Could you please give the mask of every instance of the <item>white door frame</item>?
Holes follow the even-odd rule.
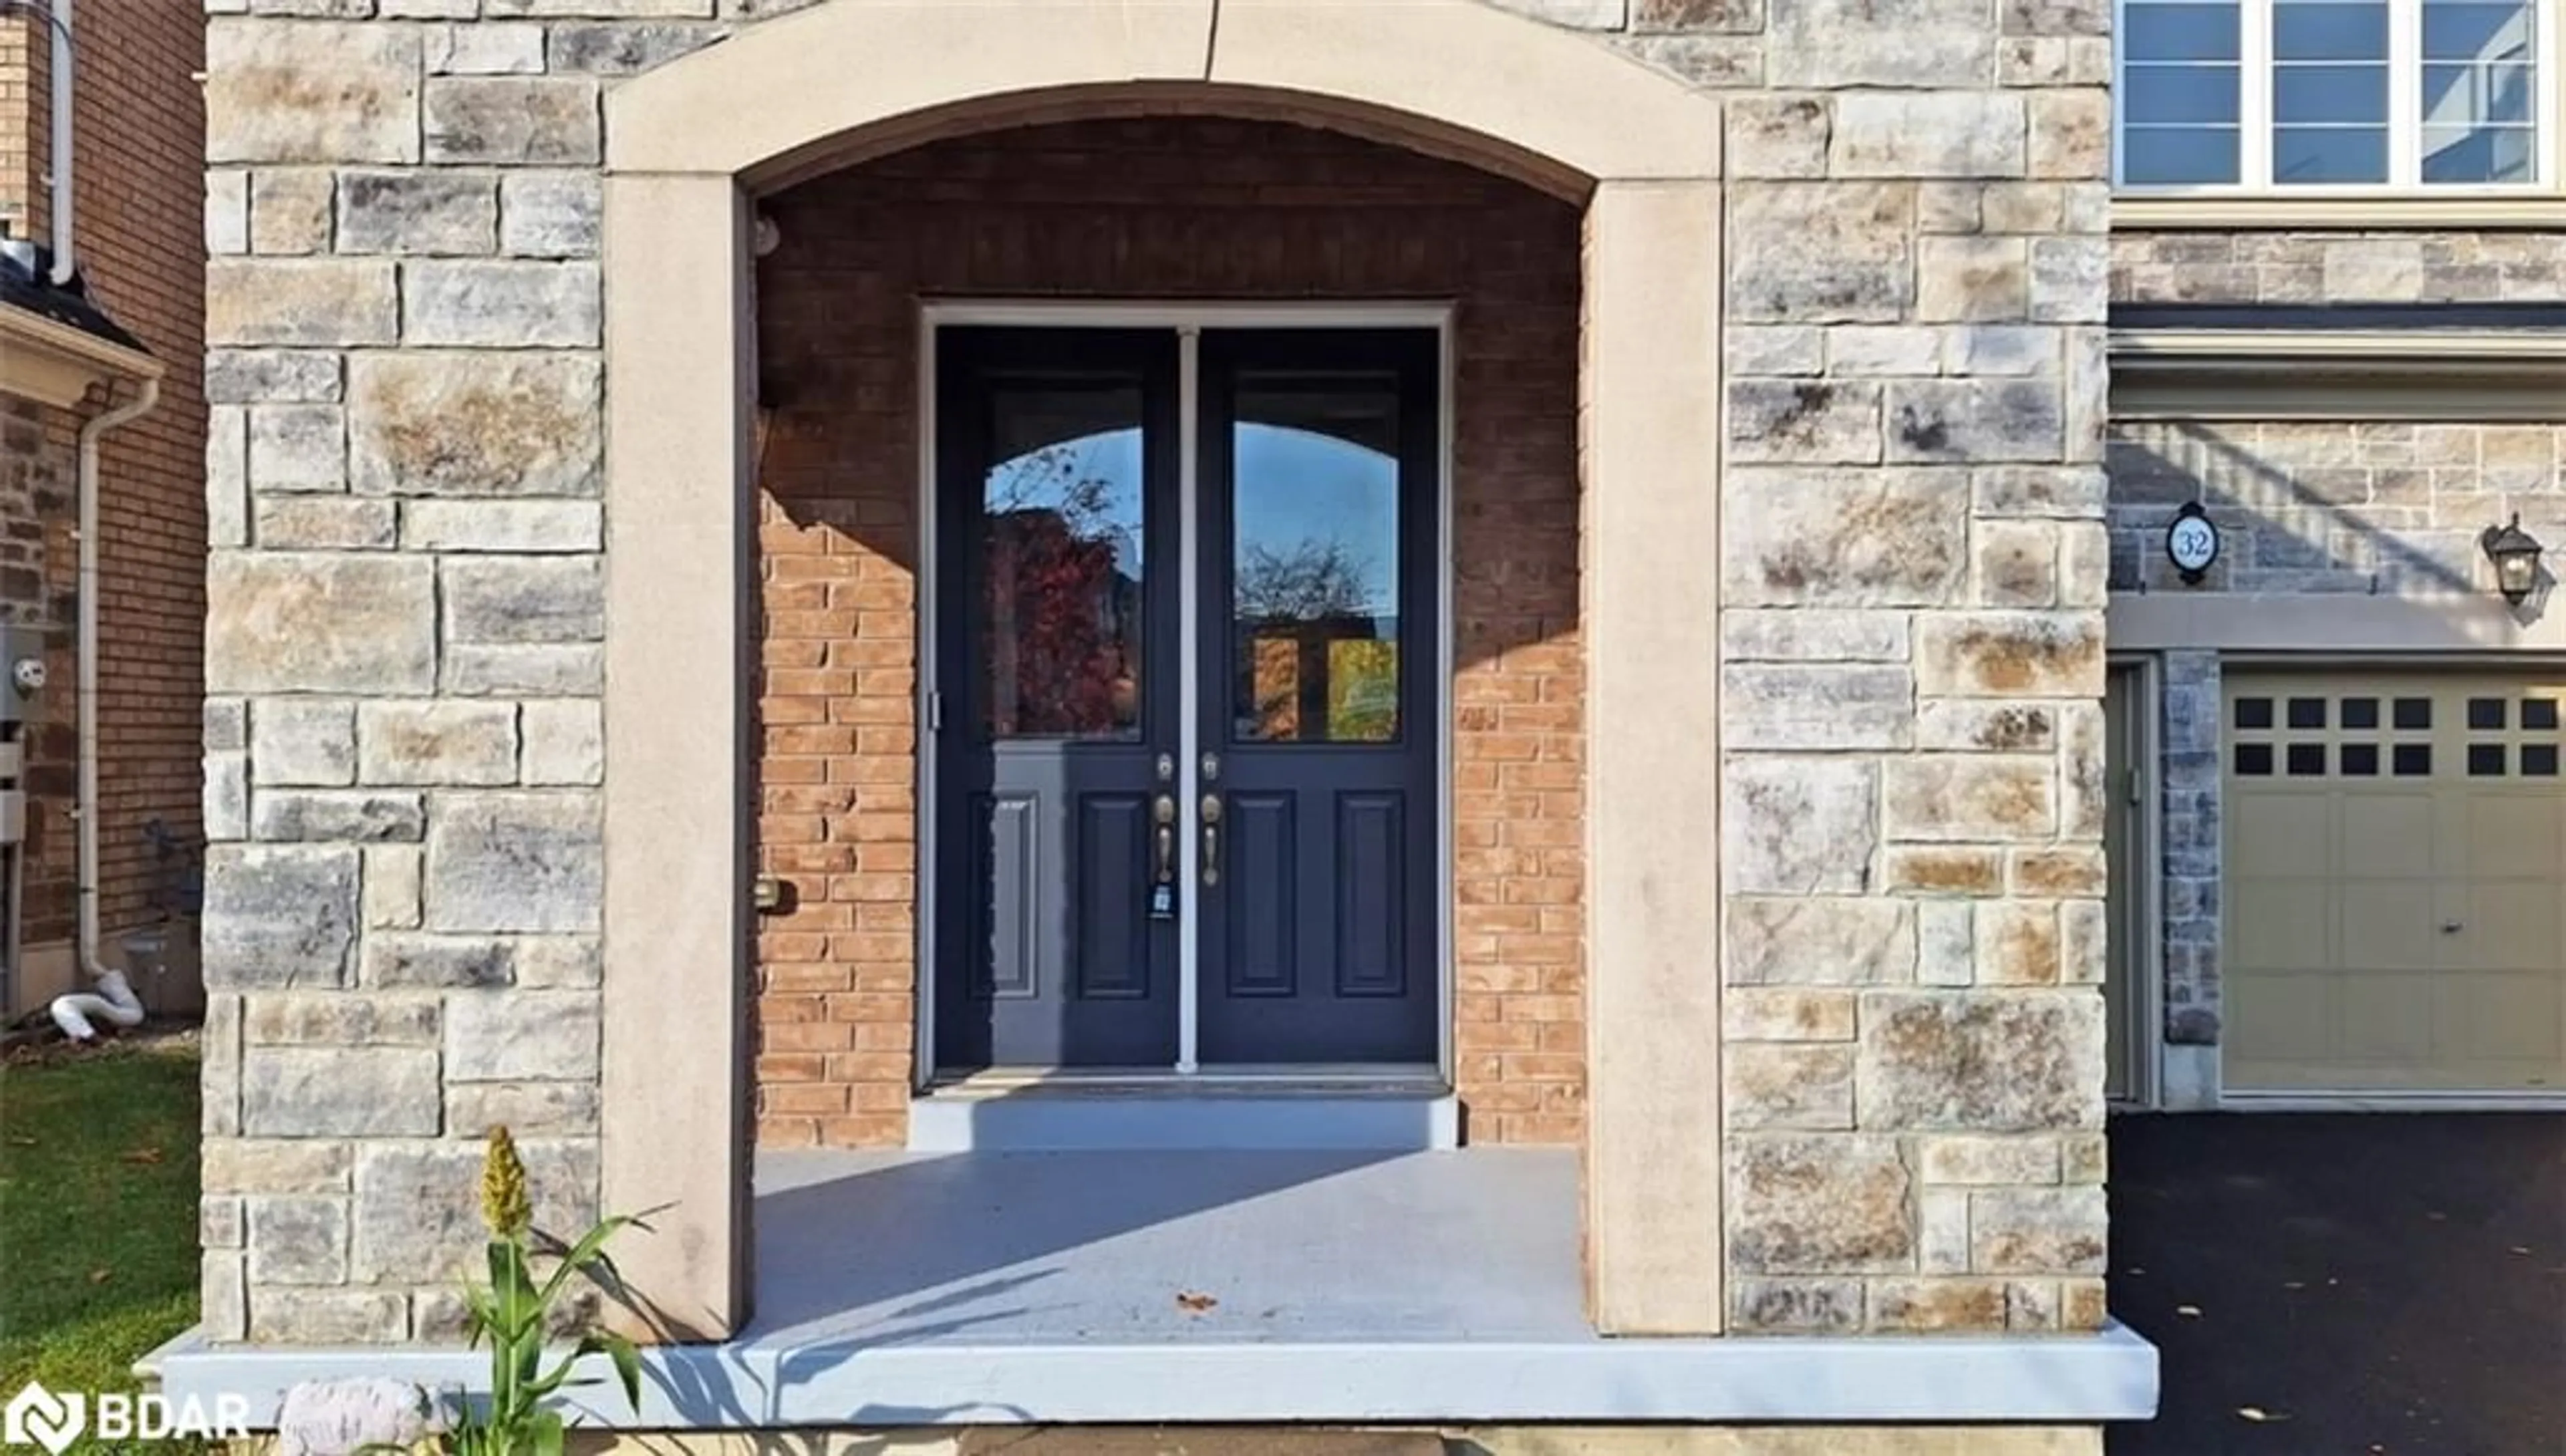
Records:
[[[919,308],[916,360],[918,394],[916,720],[916,956],[913,1088],[923,1091],[935,1076],[934,978],[936,920],[929,880],[936,862],[935,729],[940,723],[937,505],[937,330],[946,327],[1162,330],[1177,336],[1179,347],[1178,530],[1180,698],[1190,709],[1198,693],[1199,603],[1190,586],[1198,575],[1197,476],[1198,340],[1204,329],[1433,329],[1438,336],[1438,432],[1434,532],[1433,752],[1435,789],[1434,967],[1437,980],[1437,1048],[1431,1074],[1448,1088],[1453,1078],[1454,972],[1452,680],[1455,668],[1453,606],[1453,304],[1446,301],[1359,303],[1211,303],[1207,302],[993,300],[927,300]],[[1238,1069],[1203,1068],[1197,1059],[1199,950],[1189,930],[1198,923],[1197,840],[1190,834],[1177,836],[1179,902],[1179,1051],[1169,1076],[1237,1075]],[[1191,805],[1199,798],[1198,713],[1180,713],[1177,803]],[[1353,1069],[1316,1069],[1318,1076],[1342,1076]]]

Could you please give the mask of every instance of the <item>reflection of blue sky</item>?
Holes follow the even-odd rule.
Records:
[[[990,507],[1061,510],[1068,505],[1070,488],[1089,482],[1105,481],[1095,510],[1068,511],[1069,524],[1084,540],[1112,539],[1118,569],[1133,579],[1140,580],[1145,556],[1143,525],[1143,431],[1134,427],[1058,441],[993,467],[983,488]]]
[[[1248,422],[1237,431],[1234,464],[1237,479],[1236,546],[1241,557],[1257,547],[1286,556],[1312,542],[1339,551],[1361,585],[1364,610],[1380,616],[1396,613],[1397,466],[1393,458],[1357,444],[1316,432]]]
[[[1397,466],[1394,457],[1318,432],[1250,422],[1238,428],[1233,463],[1237,481],[1235,546],[1242,557],[1255,547],[1286,556],[1314,542],[1339,552],[1361,585],[1364,609],[1380,616],[1396,613]],[[1137,580],[1144,562],[1142,519],[1143,442],[1139,428],[1089,434],[1004,463],[989,472],[989,502],[1019,509],[1062,509],[1073,483],[1108,481],[1098,512],[1080,514],[1074,525],[1086,539],[1113,538],[1119,568]]]

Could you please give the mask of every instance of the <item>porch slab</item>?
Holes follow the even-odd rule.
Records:
[[[755,1318],[732,1341],[652,1349],[638,1417],[592,1386],[580,1402],[590,1422],[645,1429],[753,1429],[1109,1422],[1443,1423],[1516,1420],[1747,1422],[2088,1422],[2149,1417],[2158,1394],[2155,1348],[2117,1325],[2096,1335],[1816,1338],[1600,1338],[1586,1323],[1579,1256],[1576,1153],[1564,1149],[1482,1148],[1446,1152],[771,1153],[758,1160]],[[473,1380],[483,1363],[465,1350],[219,1348],[184,1335],[153,1358],[169,1395],[245,1395],[262,1419],[302,1379],[384,1374],[434,1385]]]

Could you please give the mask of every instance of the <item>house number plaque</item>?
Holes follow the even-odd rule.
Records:
[[[2218,530],[2197,501],[2182,505],[2167,528],[2166,553],[2185,585],[2198,585],[2218,555],[2220,544]]]

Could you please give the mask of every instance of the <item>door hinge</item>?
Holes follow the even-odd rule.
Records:
[[[2125,770],[2125,801],[2129,806],[2138,807],[2144,806],[2144,779],[2141,771],[2135,768]]]
[[[927,730],[932,733],[941,731],[943,724],[943,699],[940,691],[929,691],[926,695],[925,713]]]

